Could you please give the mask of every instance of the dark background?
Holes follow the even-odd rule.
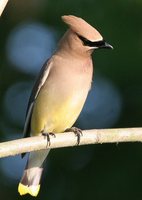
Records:
[[[0,137],[1,141],[22,137],[22,131],[24,122],[24,118],[27,102],[33,83],[42,64],[53,52],[60,37],[65,31],[67,27],[63,23],[60,17],[65,14],[72,14],[81,17],[98,29],[106,40],[114,47],[114,51],[101,50],[94,53],[93,58],[95,65],[94,81],[91,93],[83,112],[76,125],[83,129],[123,127],[142,127],[142,121],[142,58],[142,0],[136,0],[74,0],[67,1],[63,0],[58,1],[54,0],[26,0],[22,1],[14,0],[9,2],[0,20]],[[94,199],[99,200],[107,199],[111,200],[142,199],[142,145],[139,143],[125,143],[123,144],[111,144],[93,145],[74,148],[67,148],[52,150],[48,158],[40,192],[37,199],[60,200]],[[20,197],[17,191],[17,188],[26,160],[21,160],[20,156],[2,159],[0,161],[0,197],[6,199],[33,199],[29,196]]]

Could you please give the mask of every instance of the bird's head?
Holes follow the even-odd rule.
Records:
[[[76,49],[80,51],[91,51],[95,49],[104,48],[112,49],[113,47],[105,41],[99,32],[93,27],[84,20],[81,18],[71,15],[65,15],[61,17],[63,18],[62,19],[69,27],[70,28],[65,35],[64,40],[64,41],[67,40],[68,44],[72,47],[70,48]]]

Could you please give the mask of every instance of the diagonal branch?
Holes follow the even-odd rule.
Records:
[[[0,15],[1,17],[2,13],[6,6],[8,2],[8,0],[0,0]]]
[[[141,142],[142,140],[142,128],[122,128],[120,129],[103,129],[85,130],[83,131],[83,135],[81,138],[80,145],[96,144],[109,143],[130,142]],[[0,143],[0,158],[9,156],[13,156],[19,154],[32,151],[44,149],[49,148],[48,146],[47,148],[47,140],[42,136],[34,136],[36,137],[32,137],[21,139]],[[51,143],[50,148],[57,148],[64,147],[75,146],[77,142],[77,138],[75,137],[74,133],[70,132],[71,133],[60,133],[56,134],[56,138],[51,136]]]

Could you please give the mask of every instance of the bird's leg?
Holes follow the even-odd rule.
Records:
[[[46,133],[42,131],[43,132],[41,132],[45,139],[46,137],[47,141],[47,147],[51,145],[50,136],[53,136],[55,139],[56,135],[52,132]]]
[[[65,132],[74,132],[74,133],[77,138],[77,145],[81,144],[80,143],[80,139],[82,135],[83,136],[82,130],[76,127],[72,127],[70,128],[65,130]]]

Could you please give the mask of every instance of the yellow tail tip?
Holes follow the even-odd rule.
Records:
[[[36,185],[38,186],[34,185],[28,186],[24,185],[21,183],[19,183],[18,190],[18,191],[20,194],[21,195],[29,194],[35,197],[38,195],[40,189],[40,185]]]

